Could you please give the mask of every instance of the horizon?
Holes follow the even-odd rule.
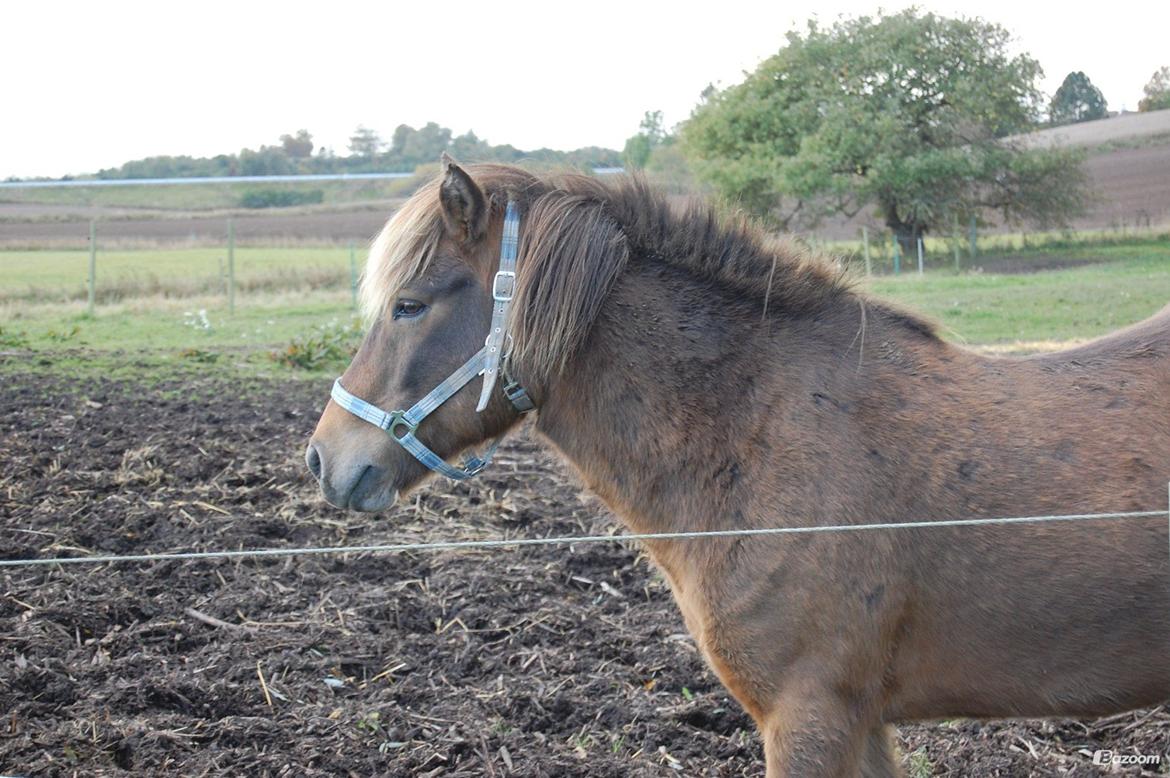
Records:
[[[21,120],[6,125],[0,151],[0,179],[81,176],[150,156],[210,157],[279,143],[279,135],[307,128],[317,145],[344,157],[349,134],[360,124],[375,130],[387,141],[399,123],[419,127],[432,120],[459,135],[470,130],[494,145],[565,151],[593,146],[620,150],[647,111],[662,110],[668,128],[687,118],[707,83],[726,88],[780,49],[784,34],[814,18],[827,25],[837,18],[876,14],[877,5],[846,0],[826,7],[805,3],[762,9],[734,0],[714,18],[698,9],[620,5],[608,0],[589,10],[599,34],[549,35],[543,30],[567,27],[544,6],[524,0],[501,12],[468,3],[440,19],[418,8],[388,9],[368,2],[349,5],[328,17],[292,15],[287,7],[265,3],[239,7],[220,2],[206,4],[184,22],[185,36],[171,39],[169,11],[143,2],[125,2],[103,7],[71,6],[65,26],[59,9],[18,5],[0,11],[8,29],[23,32],[0,51],[0,69],[26,74],[11,84],[5,107]],[[1029,52],[1046,71],[1039,88],[1050,97],[1068,72],[1083,70],[1105,96],[1111,112],[1136,109],[1143,85],[1162,64],[1162,32],[1170,26],[1170,8],[1145,8],[1129,1],[1111,7],[1109,14],[1062,16],[997,0],[985,3],[930,2],[915,4],[922,10],[949,16],[979,17],[1004,27],[1013,35],[1012,52]],[[468,84],[466,73],[490,73],[495,62],[499,78]],[[387,31],[388,43],[376,45],[369,31]],[[509,70],[506,64],[515,47],[525,56]],[[425,73],[425,77],[394,81],[396,72]],[[135,45],[110,47],[110,38],[128,37]],[[883,10],[891,14],[912,5],[902,2]],[[348,26],[355,17],[362,22],[355,35]],[[389,100],[370,97],[389,90]]]

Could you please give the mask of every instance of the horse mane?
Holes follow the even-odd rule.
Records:
[[[678,206],[638,175],[602,179],[579,174],[537,175],[515,167],[500,165],[473,165],[465,168],[500,214],[509,198],[518,204],[522,217],[515,303],[510,324],[516,360],[534,377],[545,378],[561,370],[584,342],[612,285],[629,262],[654,262],[676,268],[723,287],[746,300],[758,302],[762,318],[777,316],[813,316],[826,311],[846,295],[857,294],[843,269],[785,237],[769,234],[743,213],[724,214],[700,198],[691,198]],[[427,269],[444,235],[437,179],[425,185],[396,212],[372,244],[361,287],[362,309],[368,319],[376,318],[404,285]],[[930,323],[880,302],[865,300],[866,307],[925,336],[935,337]]]

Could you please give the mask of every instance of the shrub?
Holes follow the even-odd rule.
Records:
[[[288,189],[260,189],[246,192],[241,198],[240,203],[241,207],[257,209],[261,208],[284,207],[309,204],[317,204],[323,202],[324,195],[323,190],[319,189],[304,191]]]
[[[270,357],[275,361],[287,367],[309,370],[329,369],[342,369],[356,353],[362,337],[360,322],[355,320],[348,324],[334,322],[327,326],[315,328],[312,332],[305,336],[293,339],[287,347],[270,353]]]

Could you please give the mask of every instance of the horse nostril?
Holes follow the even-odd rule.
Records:
[[[312,474],[317,480],[321,480],[322,464],[320,455],[316,447],[310,443],[306,452],[306,463],[308,468]]]

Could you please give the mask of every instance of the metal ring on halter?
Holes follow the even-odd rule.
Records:
[[[506,346],[502,347],[501,352],[501,361],[505,360],[509,358],[514,347],[514,340],[510,332],[504,332]],[[490,334],[485,340],[485,347],[490,348],[489,343],[491,336]]]

